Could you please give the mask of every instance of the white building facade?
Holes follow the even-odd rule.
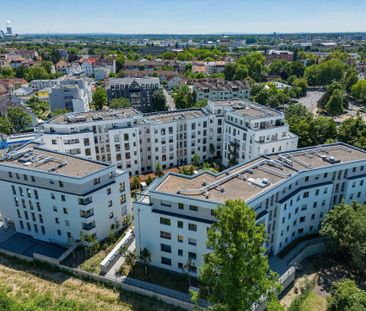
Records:
[[[98,241],[105,239],[111,231],[122,227],[124,219],[131,214],[131,205],[128,173],[118,170],[112,165],[63,154],[45,149],[34,143],[30,143],[7,154],[3,154],[0,163],[0,190],[3,201],[0,207],[1,213],[5,226],[14,226],[17,232],[23,233],[44,241],[63,245],[67,245],[84,237],[93,237]]]
[[[259,154],[276,151],[289,150],[297,147],[297,137],[289,132],[287,125],[284,125],[284,115],[248,101],[231,102],[227,101],[210,102],[204,109],[193,109],[158,113],[142,114],[131,108],[99,112],[90,112],[57,117],[43,125],[42,141],[48,148],[71,154],[84,156],[93,159],[115,164],[120,169],[126,170],[132,175],[153,171],[158,163],[165,169],[191,163],[196,153],[202,162],[214,158],[222,160],[225,166],[233,163],[231,149],[224,152],[224,148],[228,148],[232,139],[239,142],[238,151],[242,157],[237,157],[236,161],[251,159]],[[250,133],[254,141],[244,139],[242,134],[236,136],[236,130],[225,133],[227,127],[232,126],[229,122],[227,115],[241,109],[265,115],[262,119],[257,117],[256,122],[271,119],[265,124],[271,124],[272,120],[280,120],[281,126],[276,127],[274,122],[273,126],[262,130],[251,129],[244,124],[242,130]],[[284,135],[291,138],[291,143],[282,143],[280,138],[276,142],[272,137]],[[271,138],[263,142],[256,142],[263,133]],[[275,113],[275,117],[267,117],[263,111],[270,115]]]
[[[269,238],[266,247],[269,255],[275,255],[296,239],[318,232],[321,222],[328,211],[343,200],[347,203],[354,201],[366,204],[366,152],[344,144],[335,144],[303,149],[263,156],[236,166],[219,174],[203,173],[191,176],[170,173],[157,180],[147,189],[137,197],[134,203],[134,214],[136,245],[137,251],[146,247],[152,252],[152,265],[182,273],[184,266],[191,262],[190,273],[195,276],[203,262],[203,256],[211,251],[206,245],[207,231],[215,220],[214,211],[228,200],[238,199],[246,201],[249,206],[253,208],[256,214],[257,224],[264,224]]]

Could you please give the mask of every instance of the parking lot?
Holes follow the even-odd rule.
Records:
[[[66,248],[56,245],[49,243],[44,242],[34,239],[30,236],[23,234],[15,232],[13,228],[5,228],[1,222],[0,224],[0,249],[2,249],[29,257],[33,257],[33,254],[36,253],[53,258],[58,258],[61,254],[65,252]]]

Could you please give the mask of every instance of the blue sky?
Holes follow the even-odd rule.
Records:
[[[104,33],[108,32],[113,33],[223,33],[227,32],[248,33],[297,32],[333,32],[366,31],[366,0],[216,0],[87,0],[0,0],[0,28],[4,28],[6,20],[10,20],[15,33]]]

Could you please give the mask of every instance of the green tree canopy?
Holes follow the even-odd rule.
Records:
[[[3,134],[10,135],[12,131],[12,125],[10,121],[7,117],[4,117],[0,116],[0,137],[2,133]]]
[[[207,244],[213,251],[205,256],[203,265],[199,274],[199,279],[202,285],[202,294],[212,305],[215,310],[226,310],[230,311],[245,310],[251,310],[254,302],[258,302],[261,297],[266,296],[269,300],[276,299],[276,291],[278,288],[277,277],[269,268],[268,260],[263,247],[265,240],[265,229],[263,225],[256,226],[255,213],[245,202],[238,201],[227,201],[224,206],[220,207],[216,213],[217,222],[213,224],[208,232],[208,240]]]
[[[346,65],[341,61],[337,59],[330,59],[332,60],[324,61],[317,65],[311,65],[305,69],[305,77],[310,85],[324,85],[324,86],[329,84],[333,81],[341,81],[346,69]]]
[[[17,132],[24,131],[30,128],[32,124],[32,117],[21,108],[19,107],[9,107],[7,111],[9,121],[11,122],[13,129]]]
[[[348,279],[343,279],[333,284],[330,293],[331,294],[328,300],[328,311],[366,311],[366,292],[357,287],[356,283],[352,280]]]
[[[365,101],[366,101],[366,80],[358,80],[351,88],[352,96],[353,96],[358,99]]]
[[[343,142],[348,143],[357,147],[364,149],[366,149],[366,123],[359,114],[357,116],[348,119],[342,122],[338,129],[338,139]]]
[[[159,90],[154,91],[151,98],[153,106],[155,111],[162,111],[167,110],[166,101],[166,99],[164,93],[162,89],[157,89]]]
[[[131,105],[129,100],[130,99],[121,97],[119,98],[113,98],[110,103],[109,106],[109,107],[113,109],[122,108],[130,107]]]
[[[344,112],[345,98],[345,97],[342,90],[334,90],[328,102],[326,103],[325,108],[328,114],[332,116],[336,116],[341,114]]]
[[[93,103],[96,109],[99,110],[103,109],[103,106],[106,105],[107,101],[107,95],[105,89],[101,87],[97,87],[93,95]]]
[[[342,203],[329,211],[324,220],[321,227],[320,234],[326,238],[329,243],[330,249],[351,259],[351,262],[355,268],[362,270],[366,267],[366,206],[356,202],[349,204]]]
[[[178,88],[174,90],[173,95],[176,107],[179,109],[184,109],[191,108],[195,103],[195,97],[193,93],[192,93],[187,85],[183,85]]]

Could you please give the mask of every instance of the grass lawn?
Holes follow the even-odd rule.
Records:
[[[102,261],[115,246],[123,237],[128,229],[126,228],[124,232],[122,232],[118,239],[112,242],[108,239],[100,243],[98,250],[93,252],[89,250],[86,251],[84,247],[78,247],[74,252],[74,257],[71,253],[62,264],[64,264],[71,267],[78,268],[91,273],[100,274],[101,272],[100,268],[100,264]]]
[[[60,310],[54,307],[55,300],[67,300],[78,304],[82,304],[83,308],[75,308],[75,310],[79,310],[96,311],[100,310],[117,311],[140,311],[157,310],[162,311],[175,310],[179,309],[151,298],[127,292],[116,290],[92,283],[80,280],[62,272],[54,271],[42,267],[41,265],[35,266],[31,263],[26,263],[16,260],[7,258],[0,256],[0,289],[6,288],[9,297],[19,302],[27,302],[41,295],[47,295],[52,300],[47,302],[48,305],[36,309],[41,311],[46,310]]]
[[[300,311],[326,311],[327,309],[327,305],[326,298],[319,295],[313,290],[309,295],[304,301],[301,306]]]

